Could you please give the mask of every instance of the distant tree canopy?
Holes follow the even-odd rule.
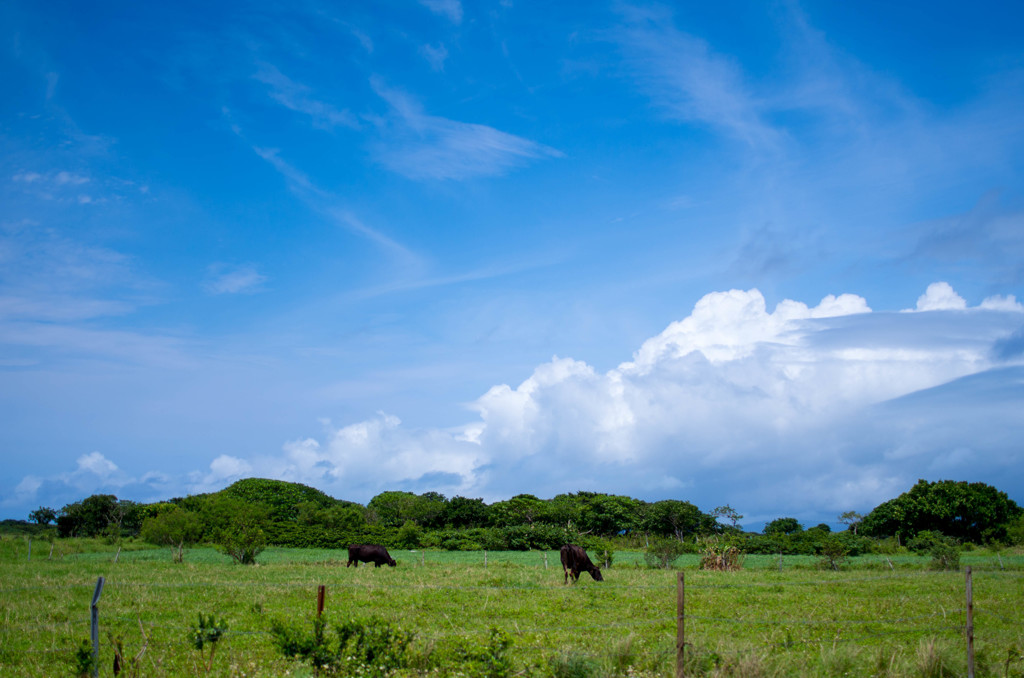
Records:
[[[240,562],[252,562],[265,545],[300,547],[343,548],[355,542],[381,543],[391,547],[510,550],[557,548],[568,541],[605,549],[610,538],[623,535],[644,545],[665,538],[695,547],[697,538],[719,533],[741,540],[747,553],[817,553],[825,539],[832,539],[851,555],[865,551],[873,538],[899,536],[903,542],[925,530],[963,541],[1015,540],[1024,532],[1023,512],[1006,494],[981,483],[919,481],[910,491],[877,507],[865,518],[851,510],[839,516],[851,529],[832,536],[826,523],[805,530],[795,517],[782,517],[767,523],[762,534],[743,533],[736,523],[743,517],[726,504],[706,514],[691,502],[673,499],[649,502],[625,496],[594,492],[563,493],[546,500],[525,493],[488,505],[482,498],[451,497],[435,492],[384,491],[364,505],[335,499],[314,488],[285,481],[252,478],[239,481],[220,491],[143,505],[101,493],[63,507],[56,514],[58,536],[104,536],[109,539],[139,534],[145,520],[144,538],[152,543],[174,545],[179,560],[185,546],[194,543],[216,544]],[[40,530],[50,516],[42,507],[30,514]]]
[[[249,478],[237,481],[217,494],[242,500],[246,502],[263,506],[272,520],[282,520],[293,519],[297,517],[299,504],[310,502],[322,508],[331,508],[340,502],[321,491],[303,484],[257,478]]]
[[[145,513],[142,505],[128,500],[118,500],[117,496],[106,494],[94,494],[78,502],[66,505],[56,515],[58,535],[62,537],[76,536],[91,537],[103,533],[124,532],[128,534],[138,534]]]
[[[803,527],[796,518],[788,517],[782,517],[774,520],[766,524],[763,530],[764,535],[791,535],[803,531]]]
[[[39,525],[47,525],[55,521],[57,517],[57,512],[51,508],[42,506],[37,509],[29,513],[29,520]]]
[[[938,532],[950,538],[978,543],[1004,539],[1009,525],[1022,514],[1022,509],[1004,493],[987,484],[945,480],[934,482],[919,480],[909,491],[878,506],[862,519],[860,534],[876,537],[897,537],[905,541],[924,531]]]

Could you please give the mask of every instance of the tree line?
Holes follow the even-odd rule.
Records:
[[[188,545],[212,542],[240,562],[251,563],[265,546],[343,548],[353,542],[374,542],[397,548],[432,548],[452,550],[511,550],[552,549],[570,541],[603,550],[649,546],[651,540],[668,540],[696,552],[700,540],[716,535],[728,538],[746,553],[819,554],[831,546],[851,555],[889,547],[913,547],[915,543],[934,544],[936,539],[959,543],[1024,543],[1023,510],[1003,492],[983,483],[921,480],[907,492],[874,508],[866,516],[850,510],[837,517],[848,529],[834,534],[827,523],[806,529],[793,517],[771,520],[760,533],[744,532],[739,522],[744,518],[727,504],[705,513],[689,501],[673,499],[649,502],[626,496],[593,492],[564,493],[546,500],[527,493],[489,504],[478,498],[450,497],[434,492],[385,491],[365,504],[335,499],[315,488],[283,481],[252,478],[241,480],[220,491],[146,504],[119,499],[111,494],[96,494],[56,510],[44,506],[30,513],[30,519],[39,526],[55,523],[57,537],[104,537],[111,541],[137,536],[151,543],[174,546],[177,561]]]

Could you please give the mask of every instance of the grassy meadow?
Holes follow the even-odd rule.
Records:
[[[398,568],[345,567],[346,553],[328,550],[267,549],[256,566],[241,566],[210,548],[187,550],[184,564],[173,564],[170,551],[129,543],[120,551],[99,541],[58,540],[51,555],[48,541],[33,541],[31,561],[25,538],[0,538],[0,676],[74,676],[75,651],[90,634],[90,604],[98,576],[106,578],[99,604],[101,649],[100,676],[112,676],[113,646],[119,639],[126,657],[141,654],[138,676],[312,676],[312,668],[283,656],[268,631],[272,619],[311,629],[318,585],[326,585],[325,615],[329,622],[377,617],[415,635],[411,649],[422,659],[421,666],[394,675],[477,675],[435,660],[455,643],[485,644],[492,626],[508,633],[514,676],[675,676],[677,572],[685,573],[687,676],[966,676],[965,573],[928,571],[926,556],[868,556],[850,559],[841,571],[822,570],[813,557],[748,556],[741,572],[700,572],[695,555],[682,557],[674,570],[648,569],[641,553],[617,552],[602,584],[584,574],[577,585],[565,586],[557,552],[532,552],[487,552],[477,552],[393,551]],[[1024,676],[1024,556],[973,552],[962,555],[961,564],[973,567],[977,676]],[[226,620],[227,630],[207,671],[207,658],[192,647],[190,633],[201,613]]]

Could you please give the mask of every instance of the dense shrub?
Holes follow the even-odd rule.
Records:
[[[644,554],[645,561],[648,566],[657,568],[666,569],[672,566],[679,557],[686,551],[686,547],[679,539],[671,538],[654,538],[650,543]]]

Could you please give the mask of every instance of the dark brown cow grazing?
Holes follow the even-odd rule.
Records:
[[[562,546],[560,551],[561,559],[565,576],[564,583],[567,583],[570,576],[573,578],[574,582],[578,581],[580,574],[585,571],[590,573],[592,577],[595,581],[604,581],[599,568],[593,564],[586,553],[581,547],[571,544],[567,544]]]
[[[397,565],[396,561],[391,557],[385,547],[380,545],[368,544],[355,544],[348,547],[349,560],[346,567],[353,565],[358,566],[359,562],[373,562],[378,569],[383,563],[393,567]]]

